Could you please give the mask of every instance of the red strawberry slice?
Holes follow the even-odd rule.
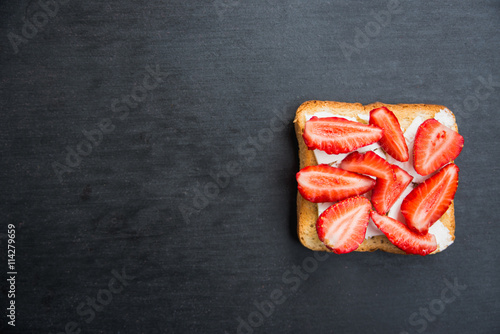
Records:
[[[336,117],[319,118],[315,116],[306,122],[303,136],[305,143],[309,149],[318,149],[324,151],[329,154],[347,153],[355,150],[358,148],[377,142],[382,136],[384,130],[372,125],[367,125],[342,118]]]
[[[425,176],[435,171],[455,159],[460,153],[464,144],[464,138],[459,134],[453,130],[443,125],[435,119],[429,119],[421,124],[417,131],[414,143],[414,168],[417,173]]]
[[[413,177],[401,168],[395,165],[390,165],[396,176],[396,180],[388,180],[381,178],[377,178],[375,188],[374,186],[371,199],[373,205],[378,213],[385,214],[392,206],[408,186],[413,179]]]
[[[339,166],[339,167],[348,171],[354,172],[362,174],[366,174],[380,178],[391,180],[395,180],[395,175],[393,170],[390,164],[385,160],[372,151],[369,151],[363,154],[358,152],[354,152],[345,157]]]
[[[371,207],[370,201],[363,197],[352,197],[346,199],[331,206],[321,214],[316,223],[316,227],[319,239],[330,249],[337,254],[348,253],[358,248],[360,244],[364,241],[369,219],[369,214]]]
[[[401,206],[401,212],[406,220],[408,227],[418,233],[423,234],[427,233],[428,229],[444,214],[450,205],[455,195],[457,189],[459,169],[455,164],[450,163],[434,175],[412,190],[404,200]]]
[[[370,118],[369,123],[383,129],[384,133],[379,143],[385,151],[397,160],[404,162],[409,160],[408,148],[398,120],[394,113],[385,107],[380,107],[370,111]]]
[[[372,189],[375,185],[375,181],[369,177],[361,175],[330,166],[322,163],[321,165],[305,167],[296,174],[296,178],[298,183],[298,189],[301,195],[307,200],[314,203],[327,202],[332,202],[344,199],[356,195],[362,194]]]
[[[407,228],[404,224],[394,219],[387,216],[380,215],[374,211],[370,211],[370,216],[377,227],[384,233],[391,243],[392,243],[397,247],[407,253],[412,254],[416,254],[424,256],[433,252],[437,249],[437,244],[435,236],[429,233],[422,235],[416,233]]]

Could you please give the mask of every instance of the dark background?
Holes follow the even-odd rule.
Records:
[[[211,1],[66,1],[39,31],[15,49],[8,36],[22,36],[23,18],[44,20],[38,1],[2,1],[0,5],[0,166],[2,229],[0,236],[2,279],[1,332],[44,333],[74,332],[89,333],[237,333],[291,333],[500,333],[499,234],[499,171],[500,9],[499,1],[455,2],[401,2],[389,18],[382,16],[383,27],[376,20],[377,13],[388,10],[388,1]],[[314,253],[301,246],[295,234],[297,147],[292,122],[297,106],[310,99],[352,102],[421,103],[442,104],[454,111],[466,146],[456,162],[462,170],[456,200],[456,242],[444,253],[426,257],[394,255],[380,252],[330,256],[324,261],[310,260]],[[7,223],[16,225],[16,328],[7,325]],[[108,118],[115,128],[59,178],[53,167],[66,164],[67,148],[75,150],[86,139],[82,131],[93,131]],[[161,82],[126,114],[112,111],[113,100],[129,96],[141,84],[149,66],[161,70]],[[77,308],[89,298],[105,298],[113,270],[133,277],[94,317],[78,315]],[[278,288],[286,299],[260,320],[255,304],[271,300]],[[439,301],[447,280],[461,285],[460,295],[447,305]],[[215,186],[213,176],[236,164],[241,168]],[[303,264],[312,272],[301,278],[291,270]],[[274,126],[271,132],[271,119],[281,117],[287,127]],[[419,311],[434,306],[427,321]],[[341,46],[351,45],[350,54],[343,52]],[[255,325],[247,328],[237,317]],[[201,194],[206,186],[210,197]]]

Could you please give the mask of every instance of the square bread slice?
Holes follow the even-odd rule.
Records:
[[[328,112],[335,115],[352,117],[366,124],[371,110],[379,107],[385,106],[395,114],[404,132],[417,116],[426,119],[434,118],[437,113],[444,110],[453,117],[453,124],[446,125],[458,132],[456,121],[453,113],[443,106],[424,104],[385,104],[380,102],[364,105],[357,103],[348,103],[329,101],[319,101],[313,100],[305,102],[298,108],[294,122],[299,149],[300,169],[312,165],[318,164],[313,150],[309,150],[305,144],[302,135],[305,126],[306,118],[320,112]],[[315,251],[330,251],[319,239],[316,230],[316,223],[318,216],[318,205],[306,200],[298,192],[297,199],[297,229],[300,242],[306,247]],[[406,254],[390,242],[384,234],[365,239],[356,251],[363,252],[371,252],[377,250],[400,254]],[[440,220],[448,230],[453,242],[455,235],[454,202],[450,206]],[[439,252],[440,248],[434,252]]]

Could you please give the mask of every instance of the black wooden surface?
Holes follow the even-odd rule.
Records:
[[[492,333],[500,333],[499,236],[499,172],[500,6],[498,1],[458,2],[420,2],[264,1],[217,0],[211,1],[63,1],[42,6],[36,1],[0,2],[0,126],[2,230],[0,236],[2,279],[1,332],[28,333]],[[299,244],[295,231],[297,148],[292,122],[296,108],[310,98],[351,102],[426,103],[446,105],[455,112],[466,145],[457,163],[461,169],[459,190],[456,196],[456,241],[447,251],[435,256],[409,257],[378,252],[319,258]],[[16,327],[7,325],[7,226],[16,225]],[[23,19],[38,20],[38,32],[30,31]],[[446,285],[457,283],[455,294]]]

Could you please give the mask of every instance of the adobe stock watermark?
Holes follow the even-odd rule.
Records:
[[[471,94],[467,95],[464,99],[461,104],[457,105],[453,105],[453,111],[458,110],[464,110],[466,113],[460,113],[460,118],[466,120],[473,116],[473,114],[475,112],[480,108],[482,102],[487,100],[495,91],[495,89],[500,87],[500,82],[493,81],[493,77],[490,73],[487,78],[478,75],[477,79],[479,83]],[[487,111],[481,108],[480,112],[485,115],[487,115]],[[474,116],[478,116],[476,114]]]
[[[199,212],[205,208],[218,197],[221,191],[229,186],[231,179],[239,175],[243,172],[243,166],[242,159],[247,164],[255,160],[259,153],[265,149],[265,145],[269,144],[273,140],[276,133],[284,130],[289,123],[286,111],[280,113],[275,110],[274,115],[268,126],[259,130],[255,136],[250,136],[244,141],[237,146],[238,156],[237,158],[228,162],[218,171],[208,173],[213,180],[202,184],[198,182],[192,189],[192,200],[190,204],[181,203],[178,208],[182,215],[183,219],[186,223],[190,223],[190,216]]]
[[[360,54],[362,49],[366,48],[370,43],[370,39],[379,35],[383,28],[387,27],[391,23],[393,15],[400,14],[404,11],[400,5],[399,0],[389,0],[387,4],[387,10],[381,10],[377,12],[373,10],[369,13],[375,20],[368,21],[365,25],[363,30],[358,27],[354,28],[355,33],[352,45],[344,41],[338,42],[344,56],[350,63],[353,53]]]
[[[111,271],[111,277],[108,282],[107,289],[99,289],[93,297],[86,296],[85,301],[80,302],[75,309],[76,314],[79,316],[80,320],[70,321],[65,324],[63,330],[55,333],[58,334],[79,334],[82,330],[82,323],[90,324],[97,316],[96,312],[102,312],[112,302],[114,298],[125,290],[125,289],[136,277],[126,273],[125,268],[121,268],[121,272],[114,270]]]
[[[440,297],[433,300],[423,307],[419,308],[418,312],[413,312],[409,317],[408,321],[409,323],[417,333],[422,333],[428,328],[428,323],[436,320],[438,316],[445,312],[447,306],[454,302],[457,298],[461,296],[461,292],[467,289],[467,285],[459,284],[458,280],[456,277],[452,283],[448,279],[444,278],[445,287],[441,291]],[[399,334],[410,334],[410,331],[403,331]]]
[[[64,158],[59,161],[53,161],[51,165],[55,174],[61,183],[63,182],[63,175],[67,173],[72,173],[79,167],[84,157],[90,156],[95,148],[99,146],[103,141],[104,135],[112,133],[115,129],[116,120],[123,121],[127,119],[131,110],[139,107],[139,104],[145,100],[150,92],[158,87],[169,74],[161,71],[160,67],[157,63],[154,69],[147,64],[142,82],[134,85],[129,94],[120,96],[122,98],[113,98],[110,103],[110,108],[113,115],[109,118],[103,118],[98,122],[89,130],[83,129],[82,134],[84,138],[74,146],[67,145],[63,154]]]
[[[38,0],[37,4],[38,6],[38,10],[34,11],[30,17],[23,17],[21,20],[23,23],[19,31],[20,34],[12,32],[7,33],[7,37],[12,47],[14,54],[18,54],[20,49],[19,48],[22,44],[26,44],[37,36],[38,32],[43,30],[50,20],[54,18],[58,13],[61,5],[68,3],[68,0]]]
[[[214,3],[215,10],[219,20],[222,19],[226,12],[235,8],[240,4],[241,0],[215,0]]]
[[[254,333],[254,329],[261,327],[265,322],[266,319],[272,316],[279,305],[283,304],[292,294],[296,292],[299,288],[319,267],[319,263],[328,259],[331,253],[321,252],[314,252],[313,256],[308,256],[303,260],[301,265],[294,265],[282,274],[281,283],[269,293],[268,297],[261,300],[254,300],[253,303],[255,310],[251,311],[246,317],[237,316],[236,320],[237,324],[235,334],[250,334]],[[226,330],[224,334],[230,334]]]

